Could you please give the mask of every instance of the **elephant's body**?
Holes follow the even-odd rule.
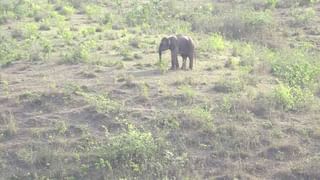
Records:
[[[179,54],[183,59],[183,62],[182,69],[186,69],[186,63],[187,57],[189,60],[189,68],[193,70],[193,61],[195,53],[195,48],[193,40],[190,37],[181,35],[176,35],[172,36],[166,37],[162,39],[159,48],[159,56],[161,61],[161,55],[162,51],[164,51],[170,49],[171,53],[171,65],[172,63],[171,69],[175,69],[179,68],[178,57]]]

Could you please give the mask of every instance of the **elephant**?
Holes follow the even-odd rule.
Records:
[[[192,71],[193,67],[193,60],[195,57],[195,46],[193,41],[191,37],[180,35],[172,35],[168,37],[163,37],[159,46],[159,59],[161,63],[161,60],[162,52],[168,50],[168,48],[171,52],[171,70],[175,70],[179,68],[178,55],[180,55],[183,59],[183,63],[181,69],[186,70],[186,61],[188,57],[189,59],[189,67]]]

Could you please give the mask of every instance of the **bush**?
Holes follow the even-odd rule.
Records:
[[[129,26],[136,26],[144,24],[155,25],[156,25],[161,21],[161,17],[159,13],[159,8],[161,7],[158,7],[159,3],[157,0],[153,1],[152,1],[142,4],[136,3],[128,12],[126,15],[126,21]]]
[[[0,36],[0,66],[9,64],[10,63],[13,61],[17,60],[21,58],[21,53],[20,55],[19,47],[18,43],[14,40],[6,38],[7,37]]]
[[[109,156],[110,160],[113,164],[118,163],[117,165],[123,166],[127,166],[126,165],[130,167],[130,163],[132,162],[140,166],[154,159],[151,158],[154,156],[156,149],[157,151],[157,146],[153,138],[151,133],[144,133],[133,129],[129,129],[128,133],[123,133],[119,135],[112,138],[110,142],[111,142],[109,147],[110,152]]]
[[[243,39],[258,40],[256,39],[251,39],[258,36],[259,37],[266,35],[269,31],[269,30],[273,25],[273,18],[270,12],[268,11],[260,11],[258,12],[250,10],[237,10],[231,14],[227,14],[223,19],[224,23],[223,24],[219,29],[220,32],[226,36],[235,39]]]
[[[278,5],[279,1],[277,0],[266,0],[268,6],[274,8]]]
[[[234,93],[242,91],[244,88],[244,83],[241,79],[237,78],[238,79],[234,79],[226,78],[228,79],[223,79],[217,82],[214,87],[213,89],[218,92],[229,93],[233,92]]]
[[[201,120],[204,125],[208,127],[212,127],[213,125],[213,116],[209,107],[207,105],[205,106],[199,106],[193,107],[187,111],[185,112],[193,118],[195,118]]]
[[[91,49],[92,49],[96,46],[96,42],[94,41],[85,41],[81,43],[78,46],[74,47],[70,53],[65,54],[63,59],[62,62],[63,63],[75,64],[83,62],[88,62],[90,54]]]
[[[72,6],[64,5],[66,6],[61,7],[59,11],[60,14],[66,16],[72,16],[70,15],[74,14],[75,10]]]
[[[302,89],[299,87],[291,87],[283,84],[279,84],[278,87],[275,88],[274,93],[274,97],[276,102],[279,107],[285,110],[289,110],[298,111],[304,110],[310,108],[313,102],[314,97],[311,91],[307,89]]]
[[[219,51],[223,51],[225,49],[226,45],[224,38],[219,34],[215,33],[213,34],[207,39],[203,41],[202,41],[200,46],[203,51],[212,51],[210,50]]]
[[[29,23],[22,25],[21,29],[22,28],[23,30],[23,35],[25,38],[29,38],[38,37],[39,35],[39,25],[35,23]]]
[[[296,9],[295,8],[292,12],[291,10],[291,15],[293,16],[294,20],[293,25],[306,25],[310,23],[314,18],[316,15],[316,13],[314,9],[313,8],[309,8],[303,9],[304,8],[300,8]]]
[[[139,179],[158,179],[163,176],[163,174],[170,172],[171,176],[178,176],[175,171],[179,171],[178,168],[182,168],[185,163],[185,157],[176,156],[170,148],[167,142],[165,144],[160,140],[154,138],[150,132],[142,132],[136,129],[129,125],[128,131],[115,136],[110,138],[108,142],[103,148],[101,158],[97,162],[98,168],[106,167],[109,172],[111,171],[113,175],[121,177],[141,177]]]
[[[104,15],[103,12],[102,7],[97,5],[91,4],[89,6],[88,4],[85,8],[85,13],[88,15],[89,19],[98,21],[102,19],[103,19]]]
[[[121,106],[118,102],[111,100],[108,96],[102,95],[98,95],[81,92],[80,94],[81,94],[90,105],[94,106],[97,111],[97,112],[104,113],[109,113],[113,112],[116,113],[120,111]]]
[[[311,63],[313,58],[308,56],[302,52],[298,51],[291,51],[287,52],[282,52],[275,60],[272,65],[273,74],[280,78],[291,87],[311,88],[313,87],[317,77],[320,73],[320,68],[315,65]]]

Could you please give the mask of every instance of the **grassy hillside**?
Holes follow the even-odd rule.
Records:
[[[2,179],[134,179],[320,179],[320,6],[318,0],[186,0],[28,0],[0,0],[0,175]],[[173,34],[186,34],[195,40],[197,56],[194,71],[169,71],[170,57],[169,53],[164,54],[164,61],[158,62],[157,48],[161,38]]]

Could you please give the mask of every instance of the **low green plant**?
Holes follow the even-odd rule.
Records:
[[[23,44],[23,47],[25,51],[23,56],[25,56],[28,60],[33,61],[49,60],[51,53],[53,49],[53,47],[52,43],[48,39],[44,37],[39,37],[37,38],[33,36],[30,38],[25,40]]]
[[[155,25],[159,23],[159,20],[161,20],[161,17],[159,13],[159,3],[157,0],[153,0],[146,3],[140,4],[142,3],[135,3],[126,15],[126,23],[130,26],[137,26],[146,24],[151,25]]]
[[[233,109],[232,110],[233,106],[232,101],[233,97],[230,95],[225,95],[227,96],[223,96],[221,104],[219,107],[221,109],[218,109],[222,112],[227,113],[225,114],[231,113]]]
[[[121,174],[127,174],[136,175],[146,173],[147,169],[151,168],[153,169],[154,164],[158,158],[158,154],[159,148],[156,141],[150,132],[142,132],[129,125],[129,128],[127,132],[124,132],[111,138],[109,142],[104,148],[105,153],[104,155],[103,161],[100,159],[98,163],[99,166],[105,166],[112,170],[120,169],[122,170]]]
[[[216,33],[212,34],[208,39],[204,40],[201,44],[201,46],[200,46],[203,51],[210,51],[212,50],[217,51],[223,51],[226,47],[226,43],[224,39],[220,34]]]
[[[68,127],[65,121],[61,120],[61,121],[56,122],[55,127],[58,134],[63,135],[65,134],[68,129]]]
[[[266,0],[267,5],[270,7],[275,8],[279,2],[277,1],[279,0]]]
[[[196,96],[197,94],[195,90],[191,87],[187,85],[183,85],[181,86],[180,87],[180,91],[184,97],[190,100],[193,100]]]
[[[203,106],[199,106],[193,107],[189,110],[187,112],[191,117],[195,118],[199,118],[199,120],[200,120],[211,126],[213,122],[213,115],[212,115],[210,107],[207,105]]]
[[[261,37],[268,34],[271,28],[275,25],[274,20],[274,19],[271,12],[269,11],[255,11],[243,9],[236,9],[231,13],[224,16],[223,21],[220,26],[219,31],[227,37],[229,37],[235,39],[245,39],[255,41],[258,39],[254,39],[258,36]]]
[[[169,61],[161,60],[163,61],[158,61],[156,64],[156,65],[159,69],[162,74],[166,73],[167,71],[168,73],[168,69]]]
[[[291,87],[287,85],[281,84],[279,84],[274,90],[274,94],[275,102],[276,100],[278,106],[285,110],[289,110],[298,111],[305,110],[311,107],[314,98],[313,94],[310,90],[306,89],[303,89],[299,87]]]
[[[158,127],[165,129],[178,129],[180,126],[180,124],[176,116],[175,116],[171,114],[170,114],[163,117],[162,117],[158,119],[156,119],[156,123],[158,124]]]
[[[104,113],[112,113],[110,112],[116,113],[120,111],[121,109],[121,104],[111,99],[106,95],[102,95],[82,92],[80,94],[84,97],[87,102],[93,106],[94,106],[97,111],[97,112]]]
[[[145,82],[141,84],[140,87],[141,94],[143,98],[148,99],[149,97],[150,92],[150,88],[148,84]]]
[[[69,44],[70,45],[74,37],[74,33],[69,30],[70,29],[64,28],[59,28],[58,31],[58,35],[62,37],[62,39],[67,43],[65,44]]]
[[[69,63],[73,64],[82,63],[88,63],[89,61],[90,53],[92,49],[96,46],[96,41],[92,40],[88,40],[81,43],[77,46],[73,48],[71,52],[64,55],[64,57],[62,61],[62,63]]]
[[[291,87],[312,88],[314,85],[316,81],[317,76],[320,74],[320,68],[312,62],[313,57],[308,56],[308,55],[303,52],[299,51],[290,51],[288,52],[282,52],[282,54],[278,56],[272,64],[273,72],[273,74],[277,76]]]
[[[39,25],[35,23],[29,22],[31,23],[27,23],[22,26],[23,31],[25,39],[26,38],[38,37],[39,35]]]
[[[98,20],[103,18],[104,14],[102,13],[103,11],[102,7],[98,5],[92,4],[88,4],[90,5],[85,6],[85,12],[90,19],[93,20]]]
[[[214,87],[213,89],[218,92],[229,93],[235,93],[240,92],[244,89],[245,85],[244,81],[242,79],[238,78],[230,79],[232,78],[226,78],[228,79],[223,79],[217,82]]]
[[[16,120],[12,113],[9,113],[9,116],[7,118],[6,127],[4,132],[4,136],[7,137],[11,137],[17,134],[18,129],[16,124]]]
[[[74,14],[75,10],[72,6],[64,5],[59,12],[60,14],[66,16],[70,16]]]
[[[96,31],[97,30],[93,27],[88,27],[86,28],[81,28],[80,30],[80,34],[84,37],[86,37],[90,35],[94,35]]]
[[[308,8],[304,9],[296,8],[298,9],[293,9],[291,12],[292,17],[293,15],[294,20],[294,24],[297,25],[305,25],[309,23],[314,19],[316,15],[316,11],[312,8]]]
[[[14,61],[20,59],[22,55],[19,47],[20,47],[16,40],[7,38],[8,37],[2,36],[0,34],[0,66],[8,65]]]

